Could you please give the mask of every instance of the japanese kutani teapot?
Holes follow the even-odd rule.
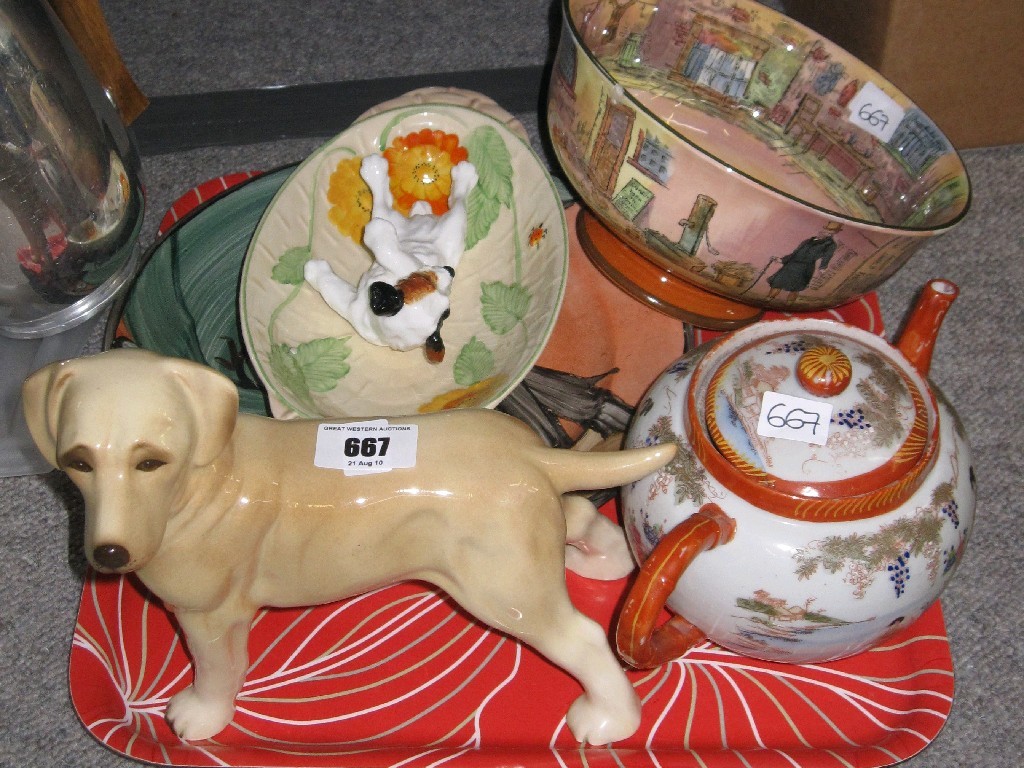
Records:
[[[925,288],[895,348],[873,333],[828,320],[791,319],[754,324],[694,350],[664,371],[641,401],[626,438],[628,447],[675,440],[682,449],[665,469],[622,489],[626,532],[641,570],[625,601],[615,634],[620,656],[636,667],[652,667],[677,657],[707,638],[737,653],[775,661],[804,663],[835,659],[868,649],[918,617],[937,599],[962,556],[974,518],[975,492],[968,443],[956,413],[926,379],[937,328],[959,290],[950,282],[934,280]],[[663,606],[674,615],[657,626]]]

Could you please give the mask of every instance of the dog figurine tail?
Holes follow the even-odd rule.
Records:
[[[613,488],[633,482],[659,470],[670,462],[677,452],[676,443],[665,443],[633,449],[610,451],[585,451],[546,449],[538,453],[536,460],[544,469],[556,489],[561,493],[574,491]]]

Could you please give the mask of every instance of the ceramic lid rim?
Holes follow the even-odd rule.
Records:
[[[686,437],[698,459],[719,482],[749,502],[767,511],[795,518],[826,521],[859,519],[887,512],[899,506],[919,487],[924,476],[935,463],[938,444],[938,408],[933,394],[922,377],[885,339],[870,332],[830,320],[802,319],[767,320],[716,341],[698,363],[689,382],[684,412]],[[849,337],[882,354],[903,377],[914,403],[915,421],[903,445],[893,454],[894,458],[881,467],[840,480],[814,483],[798,482],[775,477],[732,456],[716,443],[714,418],[710,429],[705,417],[709,393],[714,391],[715,380],[739,352],[784,334],[814,332]]]

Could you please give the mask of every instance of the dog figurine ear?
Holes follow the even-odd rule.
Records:
[[[165,363],[182,384],[183,393],[191,411],[191,417],[196,428],[193,433],[197,436],[192,459],[195,465],[204,466],[215,460],[221,453],[233,434],[238,415],[239,395],[233,382],[225,376],[206,366],[183,359],[167,359]]]
[[[22,384],[22,398],[24,415],[32,438],[46,460],[54,467],[58,467],[57,453],[57,417],[60,407],[62,395],[67,383],[75,375],[70,361],[52,363],[31,374]]]

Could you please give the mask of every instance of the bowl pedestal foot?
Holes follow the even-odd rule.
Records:
[[[713,330],[731,330],[753,323],[762,317],[764,310],[719,296],[690,283],[642,256],[614,234],[593,214],[585,208],[579,212],[576,223],[578,237],[584,251],[597,268],[611,281],[630,295],[658,311],[692,325]]]

